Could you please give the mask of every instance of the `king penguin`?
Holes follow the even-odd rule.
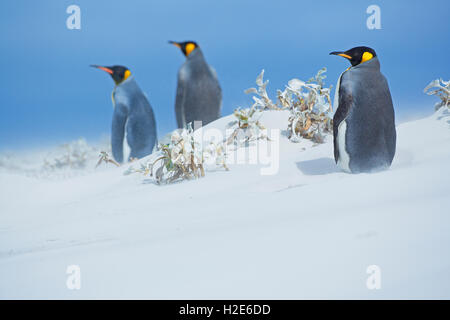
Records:
[[[351,173],[371,172],[387,169],[391,165],[396,149],[396,135],[394,110],[391,96],[387,80],[380,71],[380,64],[375,50],[368,47],[356,47],[344,52],[333,52],[329,54],[344,57],[350,61],[351,66],[340,75],[336,88],[334,103],[336,111],[333,120],[334,152],[335,160],[339,167],[345,171]]]
[[[114,108],[112,124],[111,139],[112,151],[114,159],[119,163],[123,162],[123,144],[126,131],[126,141],[130,149],[129,159],[141,158],[152,153],[157,138],[156,129],[156,124],[153,110],[145,95],[139,87],[129,69],[123,66],[115,66],[107,67],[95,65],[91,66],[102,70],[110,74],[115,83],[115,86],[112,93],[112,99]]]
[[[202,121],[203,126],[219,118],[221,113],[222,93],[218,80],[216,72],[211,66],[207,64],[201,49],[196,42],[192,41],[178,42],[170,41],[168,42],[178,47],[186,57],[186,61],[180,68],[178,74],[178,81],[176,94],[175,111],[178,128],[184,128],[188,123],[196,121]]]

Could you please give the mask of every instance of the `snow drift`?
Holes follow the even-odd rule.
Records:
[[[286,132],[289,113],[285,111],[265,111],[260,121],[269,129],[279,129],[279,166],[275,175],[261,175],[262,164],[230,164],[230,171],[209,170],[204,178],[162,186],[156,185],[141,175],[123,175],[126,167],[103,166],[65,179],[47,179],[25,176],[20,170],[0,169],[0,299],[19,298],[148,298],[197,299],[232,298],[236,299],[367,298],[450,298],[450,254],[450,196],[449,192],[450,136],[450,111],[441,109],[434,116],[397,126],[397,153],[390,170],[373,174],[350,175],[340,171],[334,163],[331,137],[327,135],[325,144],[315,145],[307,139],[295,144],[289,141]],[[69,265],[78,265],[81,271],[81,290],[69,290],[66,285]],[[369,290],[365,284],[370,275],[365,271],[373,264],[381,269],[381,289]],[[231,120],[230,115],[208,125],[223,131]]]

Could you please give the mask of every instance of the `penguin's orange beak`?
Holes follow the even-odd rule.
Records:
[[[348,55],[343,52],[331,52],[330,55],[336,55],[346,58],[350,60],[352,59],[352,57]]]
[[[174,45],[179,48],[181,49],[181,45],[178,43],[174,41],[169,41],[170,44]]]
[[[102,66],[95,65],[91,65],[91,67],[97,68],[102,70],[112,75],[113,73],[114,72],[110,69]]]

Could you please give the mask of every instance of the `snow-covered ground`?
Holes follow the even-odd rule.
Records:
[[[265,112],[261,121],[267,128],[281,128],[279,170],[275,175],[260,175],[261,165],[230,165],[230,171],[218,170],[208,172],[204,178],[159,187],[138,174],[122,175],[127,166],[119,168],[107,164],[66,178],[50,179],[26,175],[16,168],[3,168],[0,172],[0,298],[154,298],[209,299],[216,298],[289,299],[312,298],[450,298],[450,113],[447,109],[425,119],[398,125],[397,153],[391,169],[381,173],[352,175],[340,172],[334,163],[331,137],[324,145],[312,146],[310,142],[291,143],[285,135],[288,113],[279,111]],[[69,290],[66,285],[69,265],[79,265],[81,272],[81,290]],[[366,285],[369,265],[377,265],[381,271],[381,289],[369,290]],[[208,126],[222,129],[232,118],[225,117]]]

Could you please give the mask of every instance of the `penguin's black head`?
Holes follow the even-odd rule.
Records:
[[[131,74],[130,70],[126,67],[117,65],[108,67],[96,65],[91,65],[91,67],[97,68],[102,70],[110,74],[114,81],[116,85],[120,84],[121,83],[128,78]]]
[[[192,41],[177,42],[173,41],[169,41],[169,43],[174,45],[181,49],[181,50],[186,57],[194,50],[198,47],[198,44],[196,42]]]
[[[355,66],[365,62],[375,57],[376,57],[376,51],[371,48],[363,46],[359,46],[361,47],[356,47],[351,49],[344,52],[331,52],[330,55],[338,55],[348,59],[352,65],[353,66]]]

